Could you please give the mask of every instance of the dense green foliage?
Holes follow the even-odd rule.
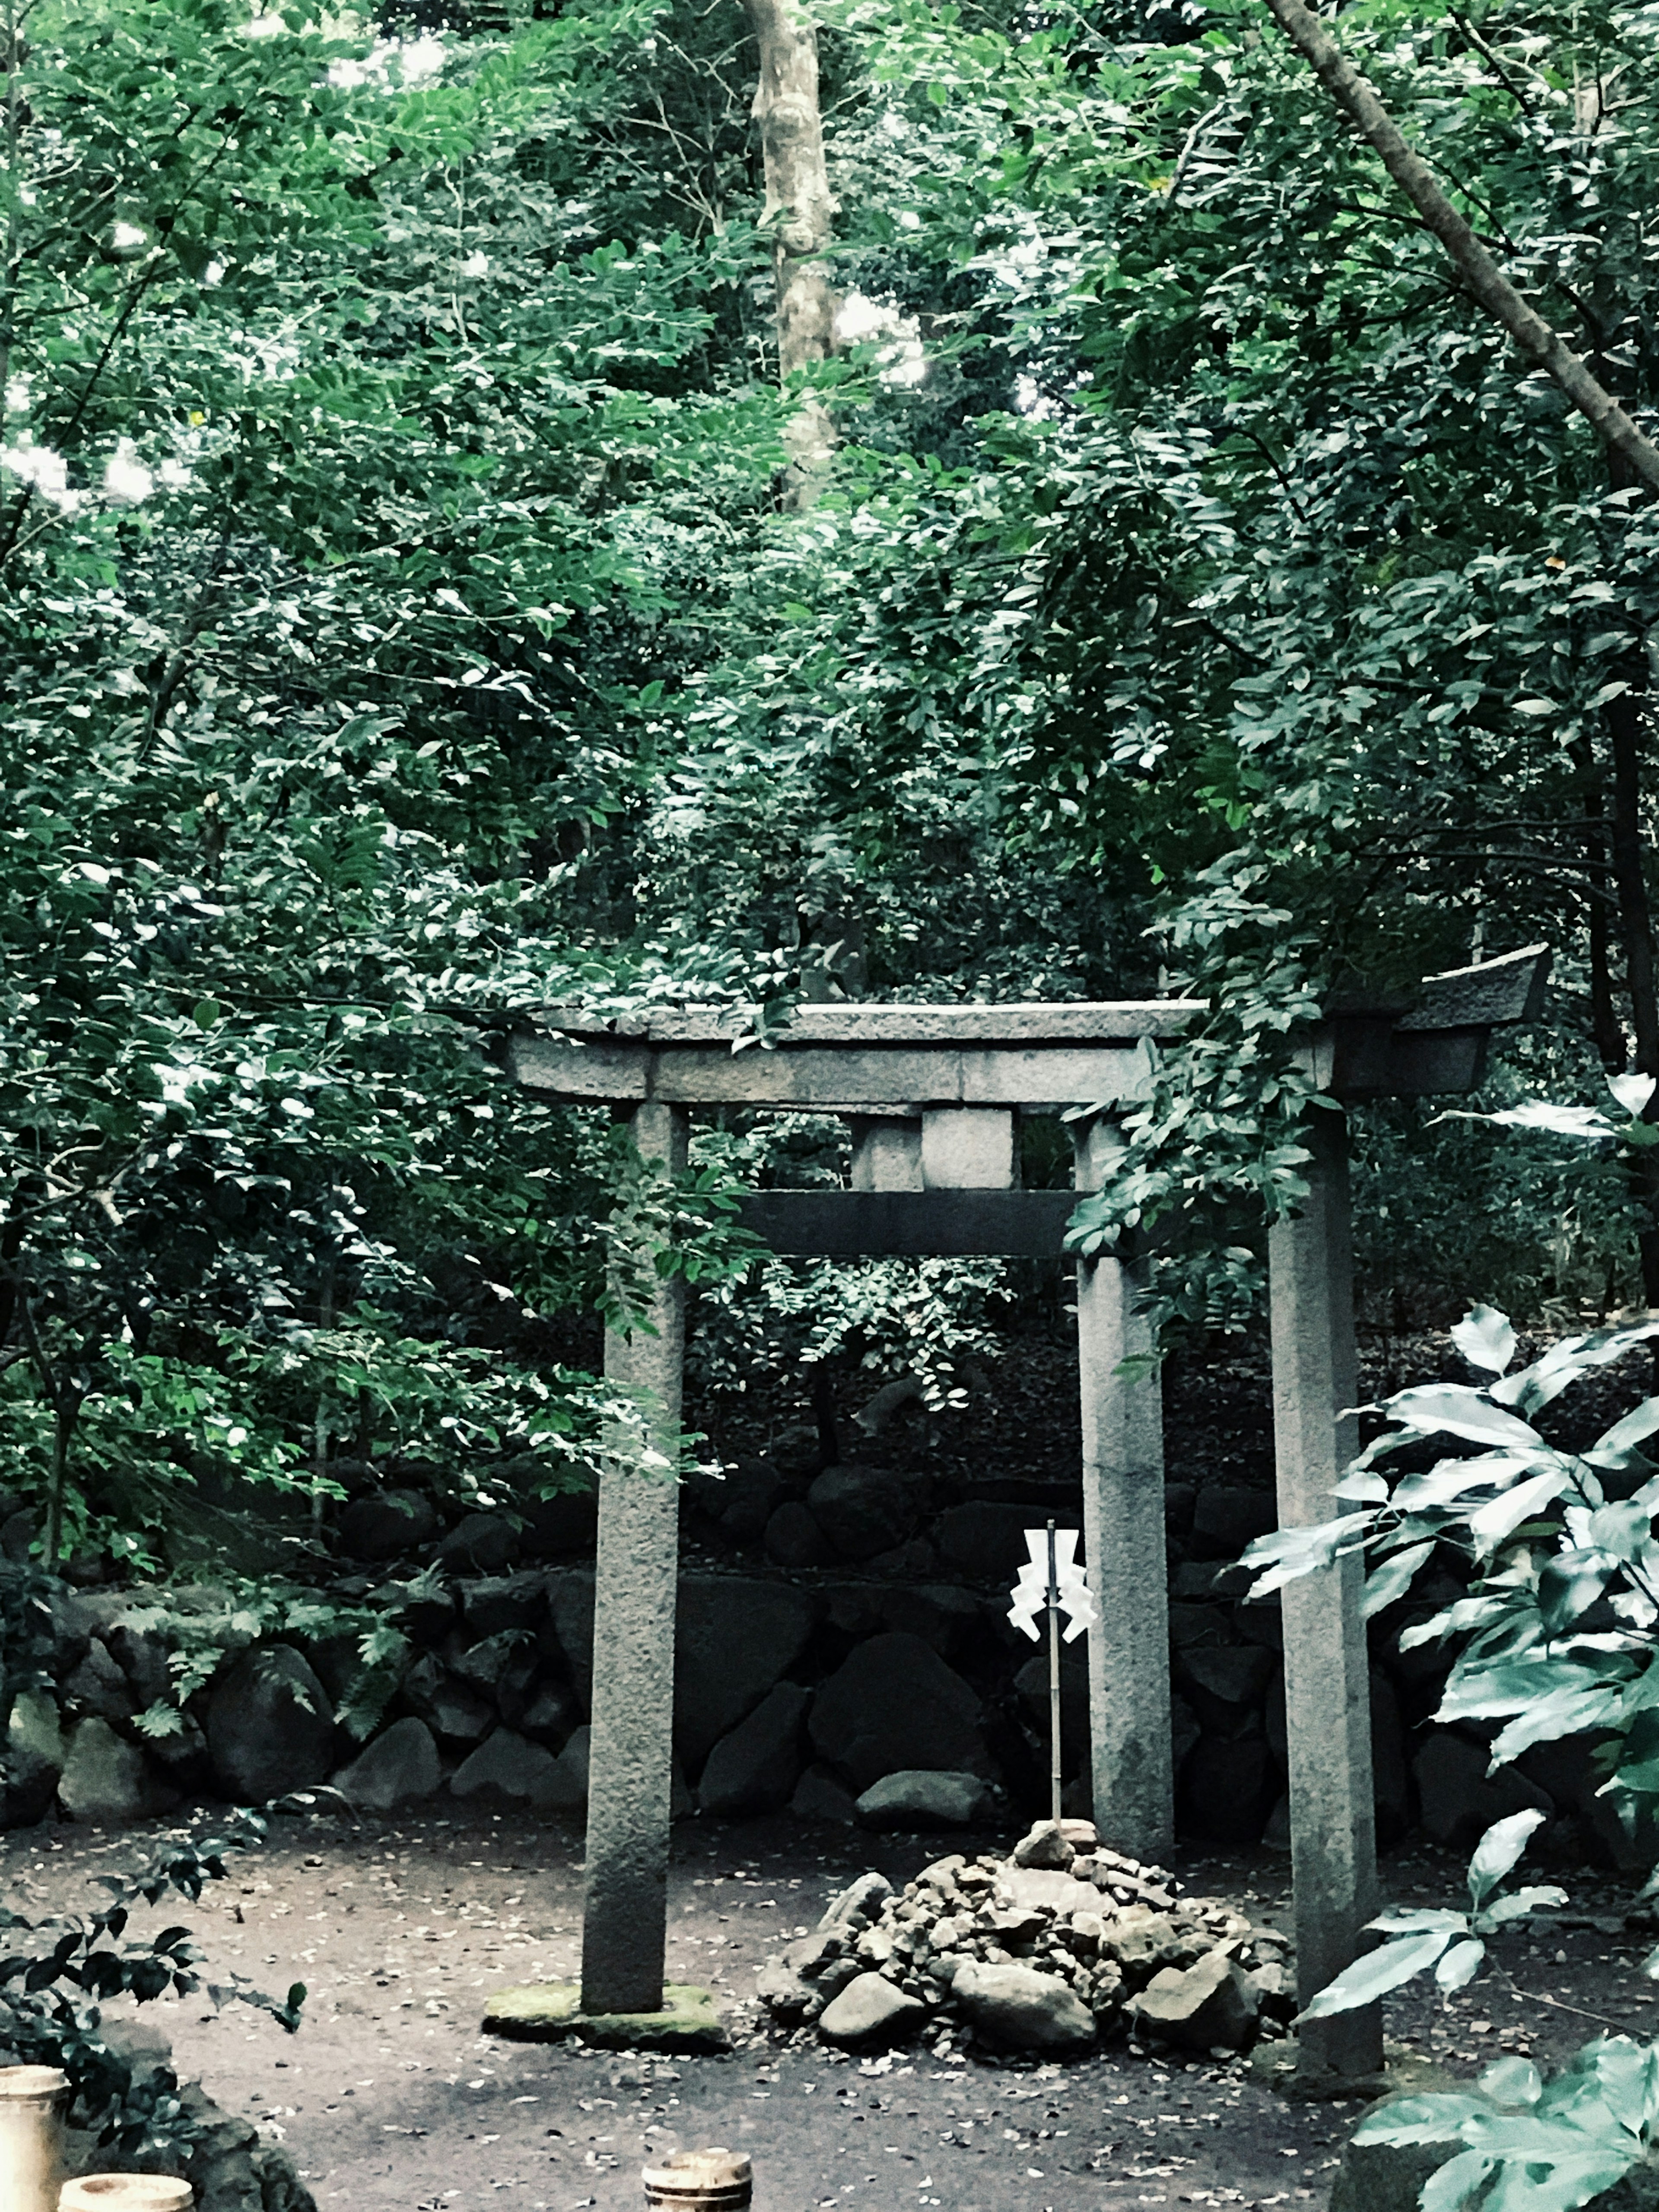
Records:
[[[842,441],[825,492],[805,514],[779,505],[781,424],[750,100],[755,54],[737,1],[592,0],[555,12],[388,9],[379,24],[218,0],[42,0],[9,35],[0,336],[0,751],[9,804],[0,864],[0,1404],[7,1485],[139,1554],[246,1478],[323,1495],[333,1465],[416,1460],[460,1493],[505,1497],[583,1468],[606,1413],[581,1316],[616,1301],[617,1248],[595,1225],[618,1195],[690,1272],[712,1280],[741,1262],[708,1197],[722,1172],[788,1172],[787,1139],[719,1132],[692,1192],[639,1204],[641,1170],[596,1117],[538,1107],[507,1084],[495,1048],[515,1010],[544,1000],[824,996],[1133,996],[1188,988],[1211,1012],[1162,1061],[1121,1182],[1079,1218],[1084,1248],[1154,1225],[1159,1315],[1194,1328],[1240,1322],[1259,1283],[1263,1220],[1299,1191],[1302,1023],[1317,1003],[1540,937],[1558,952],[1553,1018],[1494,1078],[1488,1105],[1659,1056],[1640,892],[1614,847],[1650,821],[1647,641],[1659,589],[1652,509],[1609,477],[1589,428],[1510,356],[1253,3],[1138,19],[841,2],[823,30],[837,280],[866,335],[817,376]],[[1659,138],[1653,10],[1599,0],[1565,22],[1510,0],[1466,18],[1364,0],[1340,32],[1543,307],[1639,412],[1656,398],[1648,226]],[[1411,1104],[1372,1111],[1360,1127],[1361,1256],[1372,1309],[1398,1324],[1479,1255],[1481,1288],[1543,1318],[1620,1304],[1659,1264],[1651,1159],[1635,1144],[1570,1186],[1547,1135],[1507,1133],[1468,1220],[1469,1133]],[[713,1301],[707,1371],[729,1371],[774,1321],[804,1358],[852,1340],[949,1385],[990,1284],[853,1285],[773,1267]]]

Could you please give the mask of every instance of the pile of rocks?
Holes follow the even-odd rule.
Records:
[[[1123,2029],[1139,2043],[1218,2057],[1247,2048],[1261,2035],[1281,2033],[1296,2009],[1287,1939],[1216,1900],[1184,1898],[1169,1874],[1100,1847],[1089,1823],[1071,1820],[1036,1825],[1008,1858],[944,1856],[896,1893],[878,1872],[864,1875],[833,1902],[814,1933],[791,1944],[761,1972],[758,1993],[776,2021],[847,2048],[871,2048],[931,2032],[942,2051],[978,2044],[1003,2051],[1078,2052]]]

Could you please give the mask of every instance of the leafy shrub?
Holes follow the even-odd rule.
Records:
[[[167,1992],[191,1996],[202,1990],[201,1956],[185,1926],[169,1926],[146,1938],[125,1938],[135,1906],[155,1905],[175,1893],[195,1903],[208,1881],[226,1877],[226,1855],[258,1841],[264,1826],[257,1817],[243,1814],[224,1838],[180,1842],[137,1875],[99,1877],[111,1900],[94,1913],[32,1921],[0,1905],[0,2045],[21,2063],[58,2067],[69,2078],[75,2103],[99,2126],[98,2143],[125,2156],[148,2148],[187,2144],[193,2131],[179,2103],[177,2077],[166,2069],[148,2069],[143,2081],[103,2033],[99,2003],[118,1996],[150,2002]],[[260,1993],[238,1975],[228,1984],[206,1985],[213,2003],[238,2000],[268,2013],[289,2033],[298,2029],[307,1990],[296,1983],[281,2001]]]

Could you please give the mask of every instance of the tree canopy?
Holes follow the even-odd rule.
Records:
[[[751,1002],[762,1024],[793,997],[1203,997],[1210,1012],[1166,1057],[1120,1182],[1078,1217],[1084,1249],[1151,1219],[1167,1237],[1152,1297],[1167,1328],[1240,1326],[1251,1308],[1266,1219],[1301,1188],[1297,1025],[1331,998],[1542,938],[1556,954],[1552,1013],[1494,1073],[1488,1107],[1540,1089],[1592,1101],[1606,1073],[1659,1074],[1659,974],[1650,906],[1656,507],[1626,460],[1517,349],[1258,0],[1075,10],[833,0],[815,15],[829,218],[794,246],[752,106],[769,18],[677,0],[256,12],[245,0],[40,0],[8,19],[0,356],[0,747],[9,799],[0,871],[0,1405],[13,1486],[53,1500],[53,1537],[145,1548],[248,1474],[325,1496],[337,1463],[414,1454],[485,1496],[579,1473],[608,1410],[580,1322],[607,1298],[605,1218],[632,1170],[604,1123],[516,1091],[498,1048],[516,1012],[552,1000]],[[1571,17],[1511,0],[1460,12],[1359,0],[1334,30],[1484,250],[1639,426],[1655,427],[1658,13],[1595,0]],[[1659,1302],[1659,1188],[1643,1117],[1599,1160],[1397,1105],[1360,1127],[1361,1251],[1373,1293],[1436,1312],[1476,1293],[1541,1316]],[[730,1130],[710,1139],[672,1231],[677,1264],[750,1289],[707,1187],[793,1140]],[[778,343],[792,254],[838,302],[833,346]],[[802,493],[804,416],[823,425]]]

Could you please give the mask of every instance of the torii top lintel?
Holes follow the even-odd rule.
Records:
[[[1151,1073],[1144,1042],[1176,1036],[1205,1008],[1196,1000],[928,1005],[848,1003],[799,1006],[765,1048],[732,1049],[750,1028],[745,1012],[653,1012],[629,1022],[608,1022],[576,1009],[552,1006],[511,1038],[511,1072],[526,1086],[571,1101],[626,1105],[652,1099],[687,1106],[741,1105],[892,1114],[942,1106],[1049,1108],[1130,1103],[1146,1094]],[[1480,1080],[1491,1030],[1532,1018],[1538,1007],[1550,955],[1534,945],[1504,957],[1426,978],[1409,999],[1331,1010],[1303,1048],[1322,1087],[1345,1099],[1466,1091]]]

